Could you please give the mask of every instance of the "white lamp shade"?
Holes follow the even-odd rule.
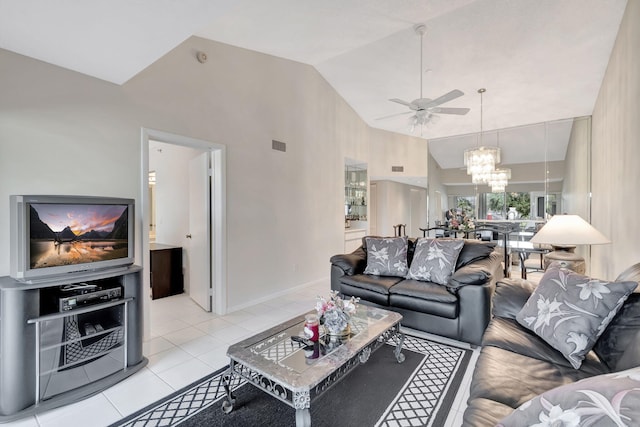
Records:
[[[532,237],[531,242],[538,244],[565,245],[585,245],[604,244],[611,243],[611,241],[586,221],[577,215],[555,215]]]

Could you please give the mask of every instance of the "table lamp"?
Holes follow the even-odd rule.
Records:
[[[586,221],[577,215],[555,215],[531,238],[531,242],[537,244],[549,244],[553,247],[553,251],[546,254],[544,258],[545,271],[551,263],[556,262],[561,266],[572,270],[580,274],[585,274],[585,261],[583,257],[578,254],[574,253],[575,245],[583,245],[604,244],[611,243],[611,241]]]

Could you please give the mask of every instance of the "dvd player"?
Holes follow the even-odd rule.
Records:
[[[122,298],[122,290],[119,286],[114,288],[93,290],[85,288],[81,289],[74,289],[73,295],[65,296],[59,298],[59,312],[68,311],[85,306],[118,299]]]

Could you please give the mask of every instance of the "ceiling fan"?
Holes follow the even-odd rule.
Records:
[[[423,98],[423,37],[427,27],[423,24],[419,24],[414,27],[415,32],[420,36],[420,98],[414,100],[410,102],[395,98],[390,101],[409,107],[410,111],[395,114],[379,118],[380,120],[407,114],[415,114],[410,118],[411,130],[412,133],[417,125],[423,126],[433,120],[435,114],[444,114],[463,115],[467,114],[470,110],[469,108],[440,107],[440,105],[464,95],[462,91],[455,89],[435,99]]]

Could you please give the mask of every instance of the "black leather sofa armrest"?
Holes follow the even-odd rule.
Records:
[[[330,263],[334,266],[339,268],[347,275],[361,274],[366,267],[366,253],[361,247],[349,254],[341,254],[335,255],[330,258]]]
[[[459,339],[474,345],[481,345],[484,332],[491,318],[491,300],[496,285],[492,281],[488,281],[482,284],[471,286],[462,286],[457,293],[460,313],[458,329],[458,333]]]
[[[494,317],[499,317],[511,319],[515,319],[517,314],[525,304],[533,292],[537,285],[530,281],[518,278],[505,278],[497,281],[495,293],[493,297],[493,308],[492,313]]]

